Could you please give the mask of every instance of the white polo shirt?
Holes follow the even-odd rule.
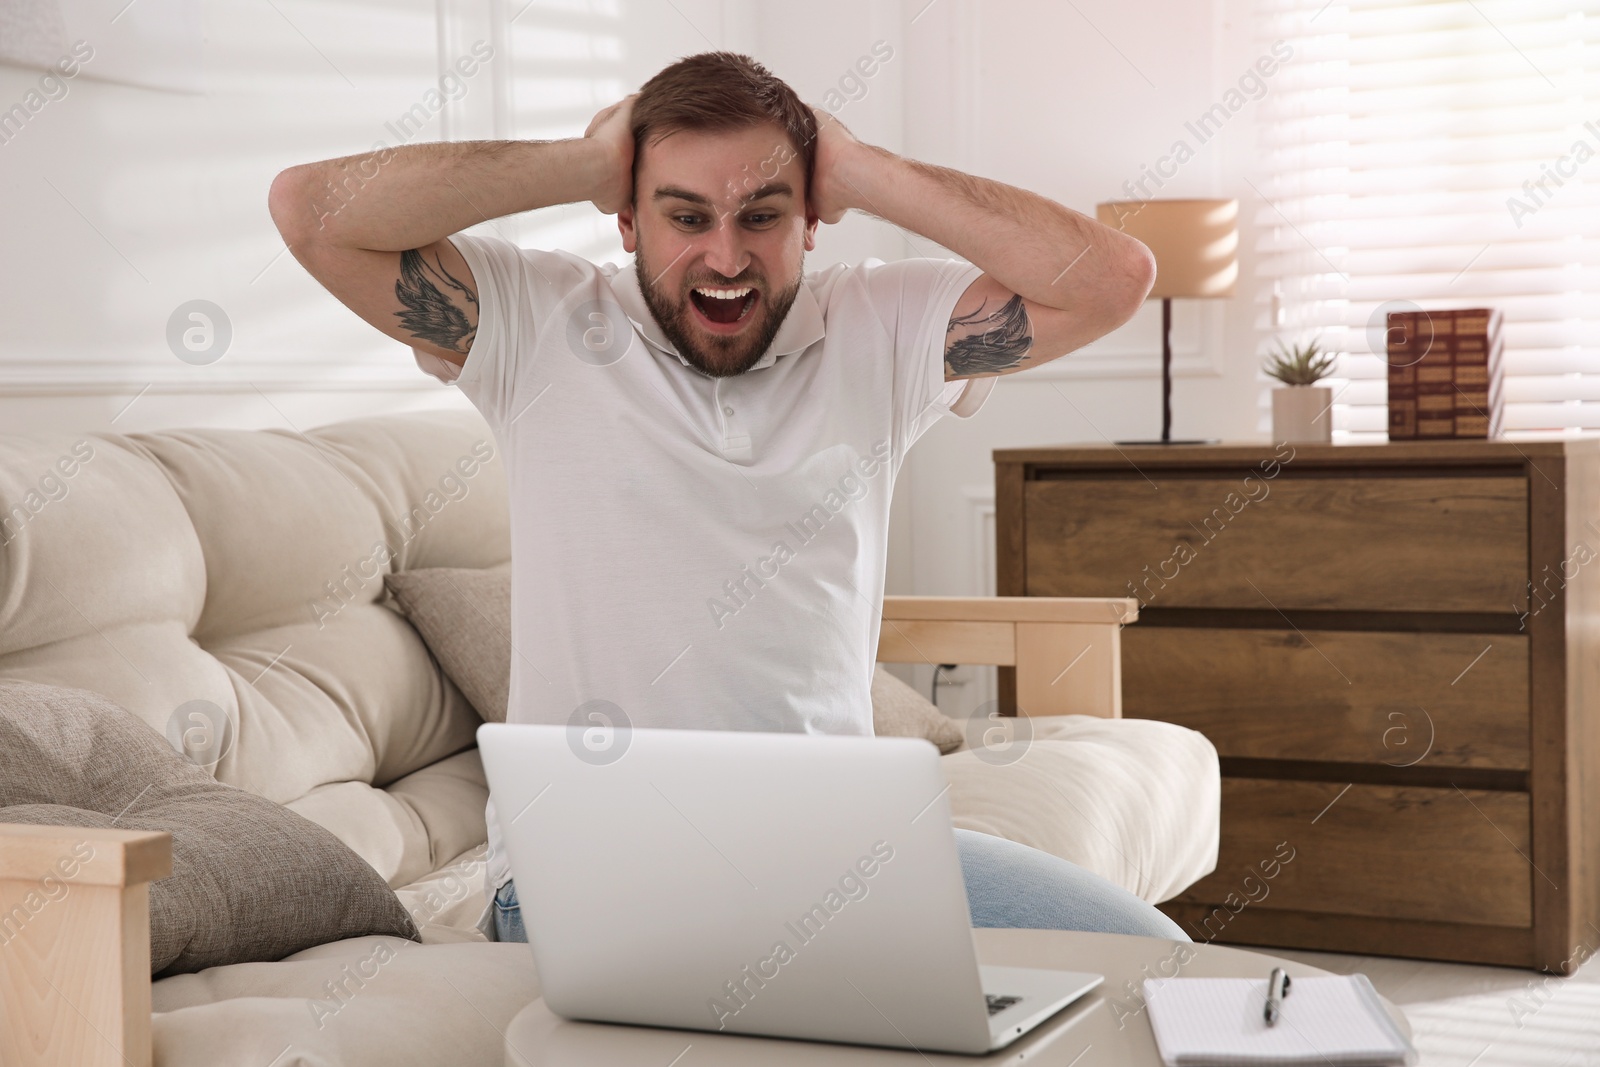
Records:
[[[910,446],[946,412],[970,418],[993,389],[993,377],[945,384],[943,354],[947,324],[956,301],[981,270],[954,260],[875,261],[808,273],[771,347],[748,373],[728,378],[708,377],[677,355],[646,306],[633,267],[599,266],[567,253],[522,249],[500,238],[462,235],[451,238],[473,271],[479,298],[479,326],[463,369],[413,349],[423,370],[458,385],[492,427],[507,466],[512,552],[512,668],[508,721],[557,724],[598,722],[589,711],[632,726],[871,734],[870,685],[878,643],[893,481]],[[510,878],[491,804],[489,886],[495,889]]]

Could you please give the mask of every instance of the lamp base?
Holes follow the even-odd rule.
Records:
[[[1221,443],[1218,439],[1194,439],[1190,440],[1129,440],[1112,442],[1120,446],[1158,446],[1181,445],[1208,445]]]

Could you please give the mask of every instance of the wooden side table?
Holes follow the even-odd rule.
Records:
[[[1136,596],[1141,620],[1123,631],[1123,713],[1190,725],[1217,745],[1224,775],[1221,855],[1215,872],[1163,907],[1198,939],[1537,967],[1567,974],[1600,947],[1600,490],[1600,440],[1454,441],[1347,446],[1250,444],[1169,448],[1090,446],[996,450],[998,591],[1001,595]],[[1001,706],[1014,708],[1015,690],[1002,669]]]

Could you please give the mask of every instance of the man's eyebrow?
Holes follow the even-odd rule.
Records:
[[[653,194],[652,199],[657,201],[665,199],[678,199],[703,206],[708,208],[714,206],[709,198],[677,187],[669,186],[657,187]]]
[[[708,208],[714,208],[712,201],[703,195],[673,186],[663,186],[657,188],[652,195],[652,200],[677,199]],[[772,196],[793,196],[793,189],[788,183],[779,181],[764,184],[741,198],[742,203],[748,203]]]
[[[793,190],[787,182],[769,182],[743,197],[741,201],[748,203],[771,196],[793,196]]]

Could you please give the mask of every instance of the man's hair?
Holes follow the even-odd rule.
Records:
[[[717,50],[685,57],[658,72],[642,86],[632,109],[632,132],[636,150],[636,167],[641,149],[679,131],[736,131],[767,123],[775,124],[787,134],[802,163],[808,184],[811,179],[817,136],[815,114],[787,84],[749,56]],[[751,171],[783,161],[780,155],[769,164],[766,159],[751,161]]]

